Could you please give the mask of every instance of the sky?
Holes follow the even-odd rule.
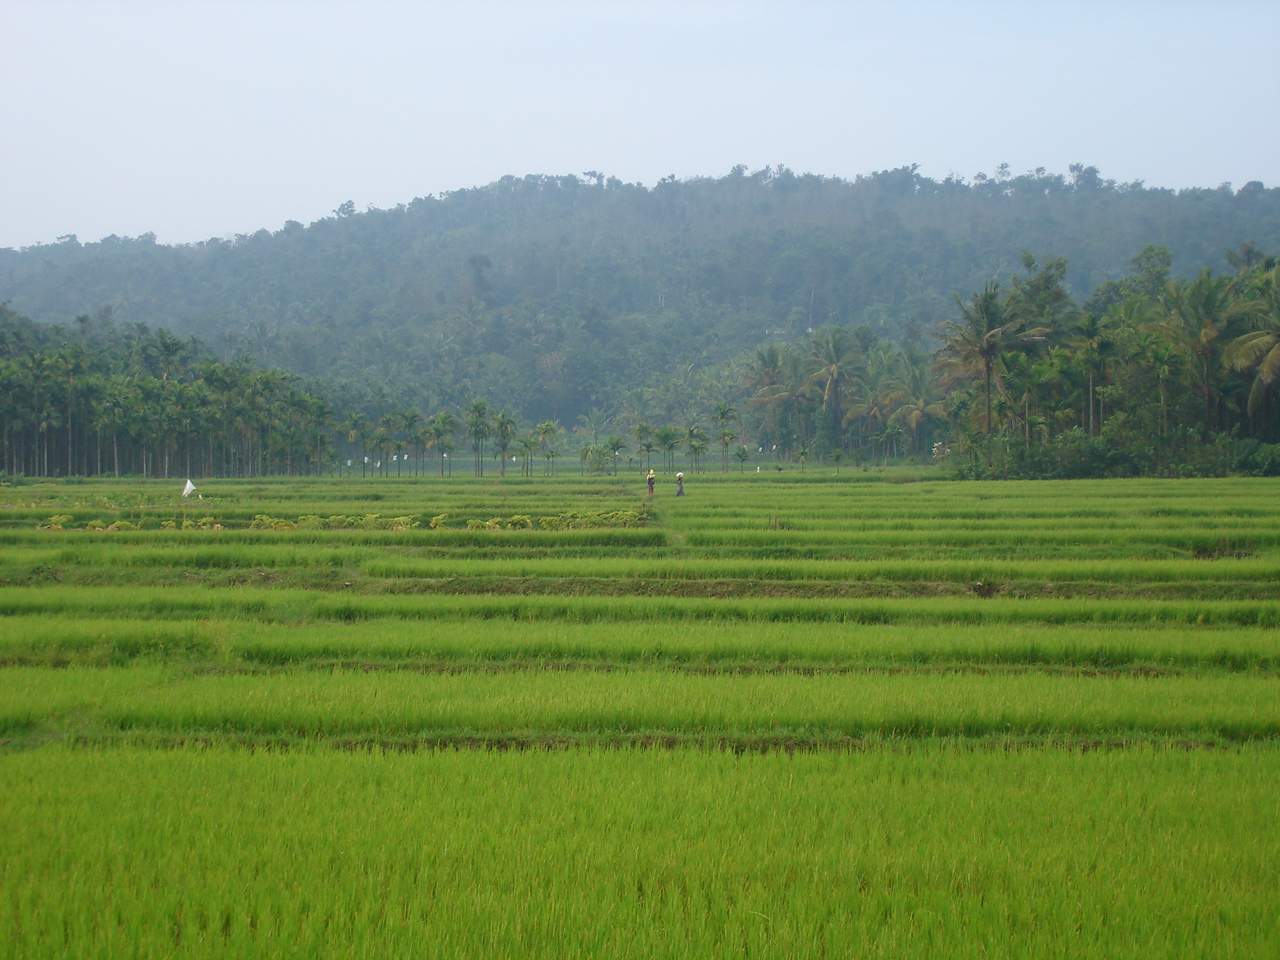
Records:
[[[161,242],[186,242],[315,220],[350,199],[359,210],[492,181],[506,174],[605,172],[627,181],[724,174],[737,163],[848,177],[915,162],[930,176],[973,175],[1007,161],[1015,173],[1042,167],[1063,173],[1073,161],[1097,165],[1105,177],[1171,187],[1280,182],[1280,3],[1249,0],[1065,3],[1043,0],[878,3],[620,2],[429,3],[241,2],[0,0],[0,247],[20,247],[75,233],[83,241],[153,232]]]

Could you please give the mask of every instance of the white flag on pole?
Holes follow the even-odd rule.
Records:
[[[182,498],[188,498],[197,489],[190,479],[187,479],[181,494]]]

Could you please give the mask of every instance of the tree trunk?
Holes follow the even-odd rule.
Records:
[[[1202,371],[1204,402],[1205,406],[1204,415],[1205,419],[1204,426],[1205,437],[1207,438],[1212,429],[1212,408],[1211,399],[1210,376],[1207,356],[1202,356]]]
[[[993,366],[992,362],[988,360],[984,360],[985,393],[986,405],[986,433],[989,438],[992,431],[992,380]]]
[[[1094,404],[1094,374],[1091,368],[1089,374],[1088,397],[1089,409],[1088,414],[1088,430],[1091,437],[1095,435]]]

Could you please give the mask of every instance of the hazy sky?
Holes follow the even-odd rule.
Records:
[[[510,174],[599,171],[649,183],[664,175],[720,175],[737,163],[848,176],[917,161],[927,175],[969,175],[1007,160],[1016,171],[1087,161],[1112,178],[1169,186],[1280,181],[1280,2],[1041,2],[768,3],[555,3],[217,3],[0,0],[0,246],[20,246],[74,232],[83,240],[152,231],[168,242],[232,235],[325,215],[344,200],[380,207]]]

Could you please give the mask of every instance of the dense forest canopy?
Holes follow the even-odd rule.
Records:
[[[464,407],[389,406],[370,416],[335,384],[218,360],[196,340],[82,315],[73,326],[38,325],[0,306],[0,474],[62,475],[133,472],[145,475],[349,472],[379,476],[451,469],[450,453],[468,446],[472,471],[554,471],[557,457],[576,454],[579,470],[605,471],[658,461],[672,471],[679,459],[696,472],[718,457],[720,470],[766,465],[887,461],[904,457],[941,462],[963,475],[1048,477],[1140,474],[1280,473],[1280,265],[1250,245],[1230,253],[1234,276],[1203,271],[1187,281],[1171,277],[1169,251],[1152,245],[1134,259],[1132,273],[1077,302],[1065,285],[1067,261],[1024,256],[1019,273],[955,300],[934,352],[881,337],[871,326],[823,326],[790,343],[764,342],[746,357],[627,392],[615,409],[592,408],[568,428],[553,418],[533,422],[476,395]]]
[[[906,166],[847,181],[770,168],[754,172],[739,167],[719,179],[663,180],[650,188],[602,175],[509,177],[484,187],[415,200],[390,210],[355,211],[349,202],[318,222],[190,245],[166,246],[147,236],[82,243],[73,237],[21,250],[0,250],[0,302],[39,321],[67,324],[87,314],[99,327],[145,325],[204,340],[212,357],[280,367],[333,384],[346,404],[373,419],[390,409],[440,410],[480,397],[530,422],[573,422],[593,409],[618,412],[644,394],[652,419],[686,418],[741,382],[741,368],[762,342],[801,350],[813,330],[860,329],[864,340],[934,349],[940,323],[955,317],[954,297],[1014,278],[1026,250],[1065,258],[1060,286],[1078,302],[1127,275],[1134,255],[1154,244],[1171,254],[1170,277],[1188,279],[1204,268],[1230,269],[1223,254],[1232,249],[1280,250],[1280,191],[1261,184],[1175,191],[1106,181],[1094,167],[1074,165],[1067,176],[1038,172],[933,180]]]

